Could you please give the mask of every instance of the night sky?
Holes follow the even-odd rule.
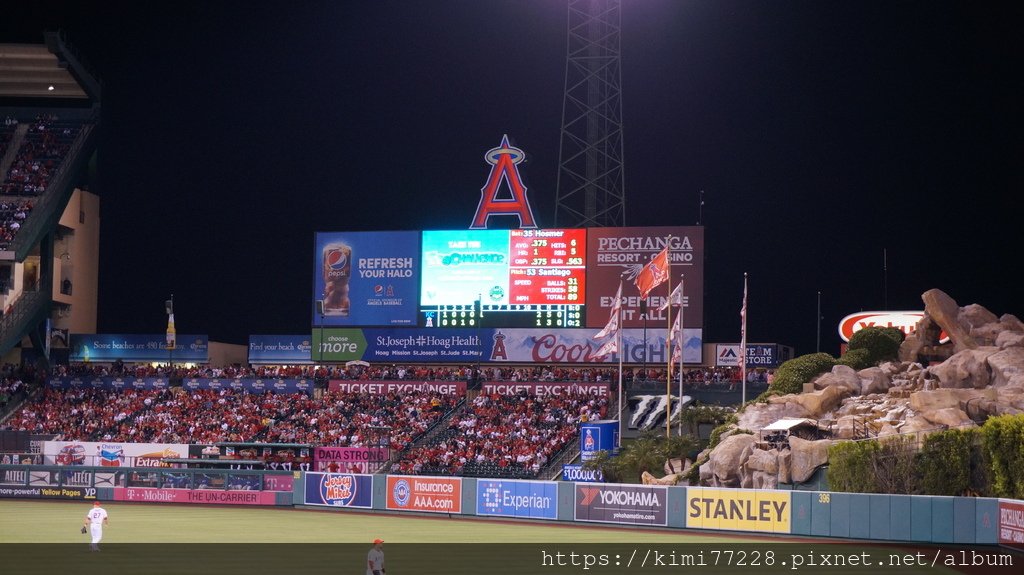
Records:
[[[205,2],[75,2],[22,1],[5,7],[0,42],[43,43],[43,30],[61,27],[104,83],[98,178],[87,187],[101,196],[100,333],[161,333],[166,325],[163,302],[173,293],[178,333],[208,334],[212,340],[246,344],[249,334],[309,334],[313,237],[315,231],[468,229],[490,167],[481,158],[506,134],[530,156],[521,167],[540,226],[553,226],[565,67],[567,7],[566,0]],[[1024,317],[1019,279],[1024,234],[1021,225],[1024,82],[1020,3],[625,0],[622,15],[622,72],[627,225],[706,225],[705,342],[739,342],[743,273],[749,273],[749,341],[785,343],[801,354],[816,351],[818,295],[821,291],[821,350],[838,354],[837,322],[857,310],[922,310],[921,293],[939,287],[959,302]]]

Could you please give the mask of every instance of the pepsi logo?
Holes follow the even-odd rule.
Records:
[[[326,258],[326,262],[329,267],[334,270],[343,269],[347,263],[348,259],[345,251],[338,249],[329,249]]]

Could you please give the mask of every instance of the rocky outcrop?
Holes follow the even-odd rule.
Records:
[[[899,350],[899,360],[859,371],[841,365],[805,384],[806,393],[770,397],[766,402],[750,404],[738,416],[737,429],[754,433],[750,435],[731,431],[714,450],[706,453],[708,460],[700,469],[701,484],[716,486],[765,487],[808,480],[817,467],[827,462],[828,447],[836,440],[911,434],[923,435],[947,428],[975,426],[989,416],[1024,413],[1024,322],[1009,314],[998,316],[978,304],[961,307],[943,291],[935,289],[924,292],[925,313],[915,332],[908,336]],[[806,418],[818,421],[818,429],[829,429],[832,439],[812,441],[792,436],[781,450],[767,441],[759,441],[761,429],[782,418]],[[942,332],[949,337],[948,343],[939,342]]]

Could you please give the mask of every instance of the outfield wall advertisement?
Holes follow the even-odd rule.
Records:
[[[415,476],[394,476],[388,475],[386,486],[386,509],[390,510],[444,513],[462,513],[462,478]]]
[[[356,360],[372,362],[439,363],[597,363],[617,364],[618,354],[594,357],[605,341],[592,338],[600,329],[550,328],[489,328],[471,329],[389,328],[314,329],[312,336],[315,360],[338,362]],[[648,329],[622,329],[623,360],[630,363],[665,363],[667,326],[652,321]],[[684,359],[686,363],[702,363],[702,329],[684,327]]]
[[[999,515],[999,533],[998,535],[1000,544],[1022,549],[1024,549],[1024,501],[1005,499],[1000,499],[998,503]]]
[[[114,492],[114,500],[119,501],[200,504],[245,505],[273,506],[277,504],[277,497],[276,492],[244,490],[205,490],[149,488],[139,487],[115,487]]]
[[[478,479],[477,483],[476,504],[476,514],[488,516],[507,516],[511,517],[553,519],[557,519],[558,486],[557,482],[539,481]]]
[[[373,502],[372,475],[344,473],[328,473],[310,472],[305,474],[305,481],[304,504],[311,505],[341,507],[372,508]]]
[[[345,471],[351,473],[367,472],[369,464],[379,465],[387,462],[391,454],[387,447],[315,447],[313,453],[314,471]]]
[[[486,382],[482,384],[482,392],[488,394],[513,395],[523,392],[538,396],[558,395],[579,393],[598,396],[608,396],[611,384],[605,383],[573,382]]]
[[[576,521],[658,526],[667,526],[667,486],[642,486],[619,484],[576,484],[574,516]]]
[[[18,485],[0,485],[0,498],[22,498],[45,499],[82,500],[94,500],[97,496],[97,489],[93,487],[41,487]]]
[[[791,533],[791,491],[761,491],[737,489],[720,489],[688,487],[686,494],[686,528],[783,533]]]

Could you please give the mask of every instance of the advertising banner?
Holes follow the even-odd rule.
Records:
[[[231,389],[237,391],[260,394],[265,392],[290,394],[296,393],[312,394],[314,386],[312,380],[306,379],[224,379],[202,378],[190,378],[182,380],[182,388],[189,390],[212,390]]]
[[[482,335],[484,351],[482,362],[578,363],[597,363],[618,364],[618,354],[611,354],[601,357],[593,357],[606,341],[592,338],[600,330],[576,329],[511,328],[488,330]],[[629,363],[666,363],[668,359],[665,353],[666,347],[667,326],[663,324],[656,325],[652,322],[651,329],[622,329],[623,360]],[[701,363],[702,333],[699,328],[684,328],[684,363]]]
[[[18,485],[4,485],[0,484],[0,498],[25,498],[48,499],[83,500],[89,500],[96,499],[97,488],[89,487],[41,487]]]
[[[671,235],[670,252],[671,289],[679,285],[681,275],[685,281],[683,291],[685,302],[684,327],[703,328],[704,227],[686,227],[647,227],[587,228],[587,327],[601,329],[608,320],[611,307],[623,271],[628,274],[623,286],[624,304],[622,310],[624,327],[643,327],[644,321],[640,313],[640,296],[633,282],[641,269],[658,253],[666,247],[666,238]],[[667,330],[668,310],[658,310],[670,294],[667,281],[655,288],[648,297],[648,326],[664,326]]]
[[[579,428],[580,438],[580,456],[582,461],[587,461],[594,457],[598,451],[605,451],[617,453],[619,445],[618,420],[601,420],[581,423]]]
[[[584,394],[594,396],[607,396],[611,385],[607,383],[573,382],[566,382],[483,382],[482,387],[482,392],[487,394],[514,395],[523,392],[538,396],[557,396],[565,394]]]
[[[461,395],[465,393],[467,383],[463,381],[389,381],[385,380],[377,381],[355,380],[330,380],[328,390],[347,393],[364,393],[373,394],[408,393],[416,391],[426,391],[446,395]]]
[[[553,519],[557,519],[557,482],[510,480],[489,480],[481,479],[477,481],[476,515]]]
[[[431,330],[432,329],[363,329],[366,346],[362,359],[372,362],[394,361],[415,362],[477,362],[484,350],[483,344],[489,344],[491,340],[482,338],[484,334],[490,334],[492,330],[460,329]]]
[[[1004,499],[999,499],[998,505],[999,513],[999,543],[1007,546],[1024,549],[1024,501]]]
[[[387,477],[386,502],[386,509],[390,510],[444,513],[461,513],[462,495],[462,487],[461,478],[413,476],[389,476]]]
[[[688,487],[686,493],[686,528],[786,533],[791,533],[790,517],[791,513],[791,491],[759,491],[736,489],[717,489]]]
[[[115,487],[114,492],[114,500],[119,501],[130,501],[201,504],[252,505],[272,506],[276,504],[277,498],[275,492],[241,490],[233,491],[211,490],[168,489],[136,487]]]
[[[599,469],[586,469],[580,464],[563,464],[562,480],[574,482],[594,482],[599,483],[604,482],[603,472]]]
[[[314,471],[325,471],[355,473],[364,473],[375,470],[382,464],[388,461],[391,451],[386,447],[316,447],[313,452]]]
[[[310,335],[249,335],[248,360],[249,364],[276,364],[280,365],[307,364],[312,363],[311,359],[312,341]]]
[[[390,231],[386,232],[339,232],[317,233],[315,237],[312,324],[318,326],[416,325],[420,276],[420,253],[419,232]]]
[[[748,368],[776,368],[779,364],[778,346],[774,344],[747,344],[746,364]],[[739,367],[740,344],[717,344],[716,349],[716,366],[727,367]]]
[[[667,486],[642,486],[619,484],[575,484],[575,520],[582,521],[626,524],[667,526]]]
[[[113,362],[120,360],[127,362],[182,362],[207,363],[209,352],[208,335],[177,335],[177,347],[172,350],[167,350],[166,333],[158,334],[70,334],[70,362]]]
[[[161,467],[161,458],[185,458],[188,453],[188,444],[151,444],[116,442],[90,442],[44,441],[42,451],[47,465],[82,465],[112,467]]]
[[[594,357],[605,341],[592,338],[599,330],[567,328],[481,328],[477,329],[383,328],[344,329],[313,329],[312,335],[314,359],[335,362],[362,360],[371,362],[436,363],[476,364],[478,358],[483,363],[595,363],[618,364],[618,354]],[[622,329],[624,362],[632,363],[666,363],[667,326],[652,323],[649,329]],[[684,362],[699,365],[702,361],[702,331],[698,327],[684,328]]]
[[[328,473],[310,472],[305,474],[305,485],[304,504],[313,505],[340,507],[372,508],[372,475],[343,473]]]

